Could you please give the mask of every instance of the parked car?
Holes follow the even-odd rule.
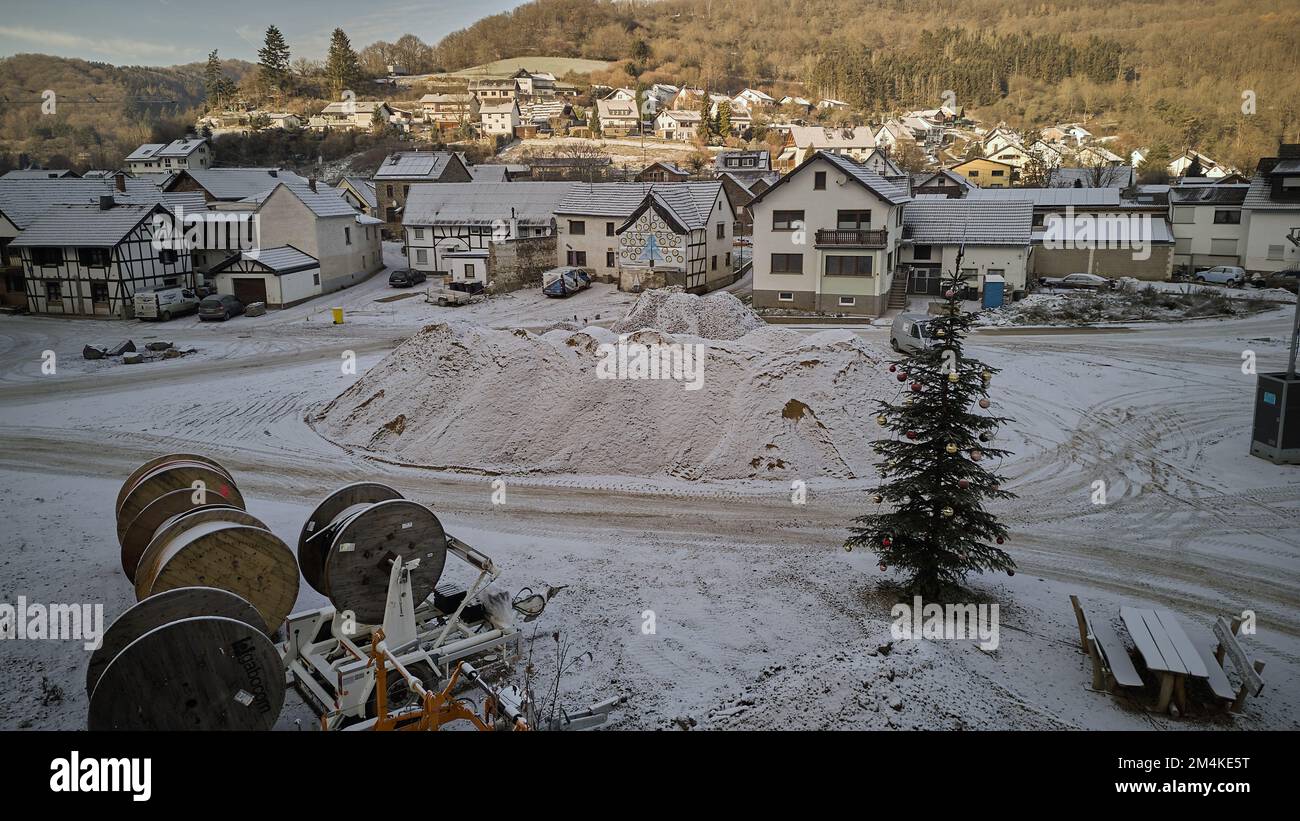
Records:
[[[1291,268],[1268,273],[1257,272],[1250,276],[1250,282],[1256,287],[1262,288],[1267,287],[1283,287],[1288,284],[1294,284],[1300,281],[1300,268]]]
[[[902,353],[916,353],[924,350],[932,345],[933,341],[927,332],[928,325],[932,318],[928,314],[904,313],[895,317],[891,327],[890,346],[896,351]]]
[[[1206,270],[1197,272],[1193,278],[1198,283],[1208,283],[1219,284],[1234,287],[1245,283],[1247,277],[1244,268],[1237,266],[1216,266]]]
[[[1059,278],[1045,277],[1040,277],[1038,281],[1040,286],[1051,288],[1076,289],[1103,289],[1116,287],[1116,281],[1102,276],[1088,273],[1073,273]]]
[[[543,288],[543,294],[549,297],[556,297],[563,298],[591,286],[591,278],[582,269],[565,267],[548,270],[542,274]]]
[[[440,285],[436,284],[428,289],[426,293],[426,301],[442,306],[455,306],[467,304],[477,301],[485,292],[484,285],[480,282],[451,281]]]
[[[198,314],[201,321],[225,321],[233,317],[244,313],[245,307],[241,301],[232,295],[226,294],[217,294],[205,297],[199,305]]]
[[[165,321],[177,316],[194,312],[199,309],[200,298],[194,290],[177,286],[164,286],[152,288],[143,288],[136,291],[133,297],[134,316],[141,319],[157,319]]]
[[[390,287],[411,287],[417,284],[425,282],[427,278],[426,272],[413,269],[395,269],[390,273],[389,280]]]

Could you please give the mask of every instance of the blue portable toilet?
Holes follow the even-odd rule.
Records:
[[[986,276],[984,280],[982,303],[982,308],[987,309],[1002,307],[1004,301],[1005,279],[1000,275],[992,274]]]

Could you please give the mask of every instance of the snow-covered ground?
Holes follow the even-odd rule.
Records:
[[[566,701],[580,705],[621,690],[632,699],[616,713],[616,728],[667,728],[683,715],[705,728],[919,727],[930,728],[1297,728],[1300,719],[1300,469],[1273,465],[1247,455],[1255,377],[1241,373],[1243,351],[1255,351],[1261,372],[1284,366],[1291,307],[1236,319],[1148,325],[1114,333],[980,331],[968,351],[1003,370],[993,383],[994,411],[1015,419],[997,443],[1016,453],[1001,467],[1018,499],[996,508],[1009,524],[1017,575],[972,579],[976,592],[1001,605],[1001,646],[987,654],[966,641],[889,642],[890,599],[874,587],[882,575],[873,556],[841,549],[848,520],[869,505],[859,482],[809,476],[807,504],[792,504],[789,482],[602,475],[507,476],[506,503],[493,505],[491,478],[380,462],[328,443],[304,422],[419,328],[452,317],[498,328],[622,317],[634,299],[604,286],[558,301],[527,292],[457,309],[428,305],[419,297],[376,303],[394,293],[382,275],[352,289],[260,318],[201,325],[191,318],[155,325],[10,317],[0,318],[0,350],[8,361],[0,386],[6,441],[0,452],[0,490],[9,536],[0,552],[0,602],[102,602],[109,621],[134,601],[120,568],[112,520],[113,497],[128,472],[150,457],[176,449],[207,453],[231,469],[253,513],[290,541],[316,502],[339,485],[365,479],[387,482],[434,508],[451,532],[490,555],[502,568],[501,589],[566,585],[536,624],[540,654],[556,629],[594,657],[565,678]],[[1170,719],[1084,689],[1091,679],[1067,596],[1077,592],[1093,612],[1115,618],[1122,603],[1167,606],[1193,630],[1206,630],[1215,616],[1255,610],[1260,631],[1244,643],[1266,666],[1267,690],[1240,715]],[[75,728],[85,726],[84,653],[77,642],[1,642],[0,727]],[[93,368],[78,366],[81,344],[127,337],[168,339],[200,353],[170,362]],[[886,357],[888,328],[855,325],[851,332]],[[291,697],[280,723],[310,719],[305,708]],[[58,352],[58,373],[41,375],[42,350]],[[1095,480],[1107,483],[1107,505],[1092,504]],[[320,604],[320,597],[303,584],[299,606]],[[349,349],[358,357],[356,375],[339,367]],[[329,307],[347,310],[345,325],[329,324]],[[874,421],[862,419],[861,437],[877,437]],[[643,632],[647,610],[654,612],[655,632]],[[43,696],[42,679],[63,697]]]

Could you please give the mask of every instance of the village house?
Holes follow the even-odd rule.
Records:
[[[1168,222],[1168,206],[1162,203],[1143,203],[1123,198],[1120,188],[1069,188],[980,189],[969,192],[967,199],[1006,203],[1028,201],[1033,207],[1031,277],[1057,277],[1079,272],[1115,277],[1126,276],[1141,280],[1161,281],[1170,279],[1175,241]],[[1098,237],[1105,231],[1110,240]]]
[[[847,102],[831,98],[827,98],[818,100],[817,107],[823,109],[828,109],[832,110],[839,109],[848,109],[849,105]]]
[[[634,96],[632,100],[613,98],[602,99],[597,101],[597,114],[601,135],[609,137],[621,137],[640,131],[640,119],[635,102]]]
[[[956,271],[958,251],[962,251],[961,272],[965,284],[982,292],[986,276],[1002,277],[1007,293],[1026,290],[1031,252],[1033,205],[1027,201],[1014,201],[919,197],[907,205],[904,214],[904,226],[910,241],[900,246],[900,264],[908,270],[907,293],[937,296],[942,293],[942,280]]]
[[[963,176],[947,168],[931,172],[923,172],[913,175],[914,182],[912,191],[915,196],[928,195],[940,195],[950,198],[959,198],[963,197],[976,186]]]
[[[480,107],[479,99],[471,94],[443,94],[427,94],[421,97],[420,105],[425,121],[441,131],[451,131],[474,122],[478,119]]]
[[[737,215],[723,185],[717,181],[662,184],[610,183],[572,186],[556,210],[558,264],[584,268],[602,281],[617,282],[622,291],[678,285],[698,294],[730,283],[733,278],[733,227]]]
[[[361,177],[347,176],[340,179],[334,187],[345,200],[354,208],[365,215],[378,217],[378,205],[375,182]]]
[[[23,268],[28,310],[38,314],[131,318],[133,294],[140,288],[172,285],[193,288],[195,284],[189,251],[185,247],[156,249],[153,244],[155,215],[168,213],[161,203],[119,204],[113,194],[105,193],[97,204],[54,205],[39,216],[8,244],[8,254],[17,251]]]
[[[444,151],[438,152],[404,151],[388,155],[373,176],[379,212],[374,215],[383,220],[385,232],[392,236],[401,236],[403,211],[409,189],[413,184],[426,183],[471,182],[474,178],[459,154]]]
[[[646,167],[636,175],[636,181],[641,182],[684,182],[690,178],[690,172],[666,161],[656,161]]]
[[[374,127],[376,121],[386,124],[392,124],[395,113],[390,105],[384,101],[345,100],[330,103],[316,116],[309,118],[308,128],[312,130],[325,131],[333,129],[352,130],[368,130]]]
[[[1300,233],[1295,230],[1300,227],[1300,144],[1282,144],[1278,157],[1261,159],[1242,205],[1247,225],[1245,248],[1242,254],[1242,265],[1250,271],[1268,272],[1300,267],[1300,249],[1287,238]]]
[[[960,175],[975,186],[992,189],[1009,188],[1019,180],[1019,170],[1007,163],[981,157],[976,157],[956,164],[949,169],[953,173]]]
[[[498,104],[502,102],[515,100],[518,94],[518,86],[514,78],[487,77],[474,80],[469,83],[468,90],[473,95],[483,104]]]
[[[123,172],[112,172],[109,176],[81,179],[67,175],[55,177],[11,173],[0,179],[0,306],[28,308],[28,293],[22,261],[17,248],[10,250],[10,243],[22,232],[48,211],[57,206],[98,205],[102,196],[113,196],[116,204],[150,204],[160,202],[199,211],[204,209],[203,197],[196,195],[164,194],[157,184],[157,177],[131,178]]]
[[[278,309],[298,304],[321,294],[320,266],[318,260],[291,245],[259,249],[255,252],[237,252],[230,254],[210,268],[206,273],[208,279],[213,282],[218,293],[234,295],[246,304],[257,301],[263,302],[267,308]]]
[[[899,185],[858,164],[848,156],[818,151],[748,203],[754,222],[753,251],[753,305],[760,308],[786,308],[833,313],[878,315],[888,306],[892,290],[906,288],[905,277],[894,278],[904,231],[904,206],[912,200],[905,185]]]
[[[268,190],[281,182],[297,184],[307,184],[308,180],[293,172],[276,168],[250,168],[220,168],[186,171],[181,173],[164,185],[164,190],[171,192],[201,192],[207,202],[238,201],[251,197]]]
[[[485,102],[480,106],[479,113],[482,133],[489,136],[502,136],[513,137],[517,128],[522,124],[519,106],[516,100],[511,99],[498,102]]]
[[[868,126],[845,127],[832,127],[792,125],[788,127],[784,148],[777,160],[778,170],[787,170],[800,165],[815,153],[821,152],[846,156],[858,161],[864,160],[876,146],[872,131]]]
[[[318,294],[329,293],[362,281],[383,267],[380,220],[362,214],[348,204],[338,191],[311,181],[306,185],[283,183],[247,202],[254,207],[257,249],[290,246],[317,261],[319,270]],[[241,281],[232,277],[228,283],[229,290],[222,291],[220,281],[217,291],[232,294],[247,304],[252,301],[267,301],[269,293],[267,277],[276,276],[275,271],[255,276],[252,272]]]
[[[773,174],[771,153],[766,150],[731,150],[718,152],[714,158],[714,174],[728,173],[746,185],[760,178]]]
[[[533,182],[524,184],[475,182],[412,186],[403,220],[403,235],[408,266],[452,282],[481,284],[495,292],[514,290],[538,280],[541,272],[554,266],[556,253],[555,211],[572,184],[563,182]]]
[[[1241,265],[1241,256],[1246,249],[1247,223],[1243,218],[1242,208],[1250,185],[1192,185],[1188,186],[1171,186],[1168,193],[1170,227],[1175,241],[1173,266],[1188,273],[1220,265]]]
[[[205,139],[198,138],[176,140],[166,144],[143,144],[126,157],[126,171],[134,175],[165,174],[192,169],[200,170],[209,168],[212,164],[213,154]]]
[[[659,113],[654,122],[655,134],[661,139],[688,142],[695,140],[703,118],[700,112],[696,110],[665,109]]]
[[[724,97],[713,102],[710,113],[711,118],[716,122],[720,123],[722,106],[725,102],[728,108],[728,118],[730,122],[728,133],[734,136],[744,136],[752,127],[753,121],[752,112],[748,106],[739,105]]]

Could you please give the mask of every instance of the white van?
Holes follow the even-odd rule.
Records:
[[[141,319],[159,319],[165,321],[175,316],[197,311],[200,300],[193,290],[176,286],[160,286],[137,290],[133,300],[135,317]]]
[[[933,342],[927,331],[927,325],[934,318],[926,314],[905,313],[897,316],[892,322],[890,344],[894,351],[912,353],[921,351],[931,346]]]

